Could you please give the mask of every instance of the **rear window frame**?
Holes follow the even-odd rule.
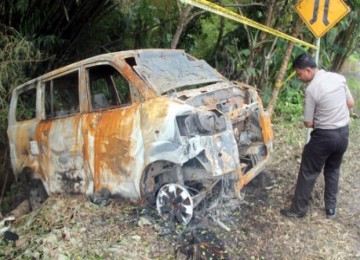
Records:
[[[16,96],[14,109],[13,116],[15,122],[19,123],[36,119],[39,115],[38,110],[38,94],[39,96],[38,89],[38,82],[31,82],[25,86],[21,88],[16,90]],[[19,99],[21,95],[28,91],[32,91],[31,90],[35,91],[35,113],[33,117],[20,120],[19,120],[17,115],[18,111]]]
[[[81,90],[81,66],[78,67],[52,76],[51,77],[43,78],[41,83],[42,101],[41,103],[42,117],[43,120],[55,120],[60,118],[69,117],[77,115],[81,113],[81,95],[82,97]],[[57,115],[52,117],[47,117],[46,112],[46,89],[47,83],[52,82],[52,81],[69,75],[73,73],[77,73],[77,84],[78,100],[77,109],[74,113],[61,115]]]

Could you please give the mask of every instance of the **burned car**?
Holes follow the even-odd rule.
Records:
[[[181,50],[147,49],[112,53],[96,56],[58,69],[23,84],[13,91],[8,120],[8,131],[12,168],[19,181],[28,185],[32,199],[39,201],[54,193],[84,193],[90,195],[105,189],[114,195],[135,199],[143,198],[156,206],[160,214],[187,224],[193,216],[193,210],[219,180],[226,176],[231,180],[236,193],[260,172],[264,170],[272,148],[272,132],[269,117],[263,109],[261,100],[255,88],[242,83],[229,81],[204,61],[194,58]]]

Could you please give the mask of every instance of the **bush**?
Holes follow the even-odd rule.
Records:
[[[355,106],[353,109],[357,116],[360,116],[360,76],[356,77],[356,75],[352,76],[347,76],[348,80],[347,80],[349,88],[352,94],[355,101]]]
[[[281,91],[277,100],[274,113],[275,117],[280,118],[286,122],[292,123],[302,121],[303,113],[304,96],[303,92],[300,88],[301,83],[294,80]]]

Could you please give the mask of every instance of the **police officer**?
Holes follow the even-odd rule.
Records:
[[[290,208],[281,209],[280,212],[283,216],[290,218],[301,218],[305,216],[308,208],[308,202],[316,180],[322,170],[324,175],[325,183],[325,190],[324,194],[325,210],[327,218],[332,219],[336,217],[336,198],[338,190],[338,186],[341,162],[348,145],[349,127],[350,118],[349,111],[354,105],[354,101],[347,85],[346,80],[343,76],[336,73],[328,72],[318,68],[313,58],[307,53],[303,53],[295,59],[293,66],[299,80],[305,83],[309,83],[305,91],[304,124],[307,128],[313,128],[309,143],[305,145],[302,155],[302,159],[299,172],[295,191]]]

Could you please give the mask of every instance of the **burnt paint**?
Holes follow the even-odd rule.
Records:
[[[67,193],[78,193],[80,192],[79,187],[83,186],[83,184],[84,180],[79,176],[74,176],[76,171],[77,170],[69,170],[71,171],[63,172],[56,172],[55,174],[61,183],[62,191],[66,192]]]
[[[96,57],[73,64],[44,75],[43,78],[50,78],[67,71],[72,70],[92,62],[99,62],[103,60],[112,61],[117,68],[121,70],[122,75],[130,81],[132,85],[140,95],[132,100],[133,104],[128,107],[95,112],[89,112],[88,100],[87,95],[80,94],[82,113],[71,117],[73,121],[73,129],[69,130],[64,129],[64,134],[79,133],[79,126],[81,136],[75,134],[74,143],[71,148],[64,149],[58,159],[60,164],[67,164],[71,159],[82,158],[84,169],[68,169],[68,171],[60,171],[52,168],[52,156],[59,156],[51,147],[52,141],[50,137],[52,129],[60,126],[62,121],[68,118],[61,118],[41,122],[36,129],[35,138],[39,145],[40,151],[38,158],[40,167],[34,165],[43,180],[47,181],[48,187],[51,183],[51,174],[60,176],[62,184],[73,189],[84,184],[83,192],[91,181],[95,181],[95,190],[99,190],[108,182],[118,185],[129,182],[132,177],[133,182],[140,181],[141,174],[145,164],[145,159],[140,152],[142,144],[149,144],[159,139],[166,139],[174,141],[175,132],[168,129],[166,119],[171,111],[169,97],[157,97],[151,88],[141,80],[137,73],[125,62],[125,58],[134,56],[134,52],[125,52],[125,54],[112,54]],[[232,114],[227,116],[231,119],[238,118],[242,108],[250,101],[247,95],[238,98],[232,97],[225,100],[222,109],[231,106]],[[16,131],[17,155],[30,153],[28,145],[31,139],[29,135],[30,131],[25,129],[20,131]],[[263,129],[264,141],[269,142],[273,139],[269,118],[261,112],[260,122]],[[244,176],[240,167],[236,170],[239,181],[237,187],[241,189],[263,165],[259,165]],[[202,105],[218,109],[215,96],[208,95],[207,99],[202,101]],[[86,90],[83,70],[80,89],[82,93]],[[81,177],[74,172],[85,171],[88,179]],[[27,162],[22,158],[17,163],[19,168]],[[239,91],[245,91],[249,86],[242,84],[237,84],[245,89]],[[138,112],[143,105],[143,113]],[[171,101],[180,105],[182,102]],[[61,159],[68,156],[69,160]],[[142,104],[137,102],[147,100]],[[136,163],[140,164],[135,170]],[[259,96],[256,101],[261,102]],[[139,133],[143,133],[143,141],[142,137]]]
[[[95,187],[95,191],[100,190],[104,186],[108,186],[109,182],[120,185],[123,182],[127,182],[132,175],[132,167],[135,163],[136,159],[133,154],[134,148],[139,140],[132,134],[136,132],[134,129],[139,113],[137,112],[139,105],[135,103],[132,106],[104,111],[87,115],[84,121],[84,128],[87,133],[87,139],[84,143],[85,157],[93,166]],[[89,145],[90,141],[89,136],[94,140],[93,148]],[[92,152],[94,155],[94,160],[92,163],[89,156]]]

